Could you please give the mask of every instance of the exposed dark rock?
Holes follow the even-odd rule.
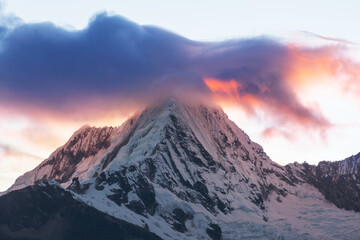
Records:
[[[199,181],[196,181],[194,185],[194,190],[195,190],[201,194],[200,196],[201,204],[207,209],[211,212],[215,212],[215,208],[214,208],[216,204],[215,203],[214,199],[212,199],[209,195],[208,189],[207,189],[206,185]]]
[[[78,177],[74,177],[76,178],[73,178],[71,185],[66,189],[68,189],[79,194],[84,194],[86,192],[90,185],[90,183],[86,184],[80,184],[79,179],[78,181]]]
[[[237,139],[233,142],[233,146],[236,148],[239,148],[237,147],[241,146],[241,144],[239,140]]]
[[[360,153],[342,161],[330,162],[322,161],[317,166],[304,163],[301,165],[303,168],[302,172],[297,172],[298,175],[318,189],[325,197],[329,201],[335,204],[337,207],[360,212],[360,177],[355,173],[360,173]],[[288,171],[292,168],[287,167]]]
[[[127,195],[132,189],[126,177],[125,178],[121,172],[121,171],[111,173],[107,174],[103,172],[96,178],[95,183],[95,189],[99,190],[100,191],[104,189],[104,184],[111,185],[115,184],[119,187],[111,190],[112,194],[107,195],[108,198],[113,201],[118,205],[120,206],[124,203],[127,203],[128,199]],[[125,168],[122,170],[126,172],[126,169]]]
[[[155,211],[157,204],[155,198],[155,193],[153,185],[147,181],[148,180],[140,175],[138,178],[136,185],[136,192],[139,197],[144,204],[146,208],[146,211],[151,215],[152,215],[156,212]]]
[[[218,224],[214,224],[212,223],[208,226],[210,227],[206,229],[206,233],[208,234],[211,239],[216,240],[221,240],[222,231],[219,225]]]
[[[43,177],[40,181],[55,179],[59,183],[67,182],[76,170],[76,166],[83,158],[87,158],[95,155],[102,149],[107,149],[110,145],[110,138],[113,128],[111,127],[97,128],[93,128],[89,127],[79,131],[76,135],[75,135],[53,156],[44,163],[39,166],[44,167],[48,165],[52,165],[54,166],[50,174]],[[92,139],[91,143],[86,142],[87,137]],[[61,164],[61,162],[65,162],[66,164]],[[75,151],[74,152],[74,148],[79,150]]]
[[[194,189],[203,195],[208,195],[208,190],[205,184],[199,181],[198,181],[194,183]]]
[[[193,219],[193,215],[191,213],[185,212],[180,208],[175,208],[173,211],[172,216],[173,220],[174,220],[172,224],[173,228],[178,231],[183,233],[186,231],[187,231],[185,224],[186,221],[190,219]]]
[[[184,212],[181,208],[175,208],[173,211],[174,219],[179,220],[177,221],[183,222],[190,219],[193,219],[193,215],[192,214],[188,212]]]
[[[136,170],[136,166],[134,165],[132,165],[128,168],[129,172],[134,172]]]
[[[62,190],[62,188],[44,183],[42,187],[37,185],[14,191],[0,197],[0,239],[24,240],[25,239],[52,239],[56,240],[87,239],[91,240],[106,239],[141,240],[156,239],[160,239],[159,237],[145,229],[115,218],[97,210],[73,198],[70,192]]]
[[[219,210],[225,214],[231,213],[230,212],[234,209],[230,206],[232,205],[228,202],[225,203],[219,199],[215,200],[217,201],[217,207]]]
[[[111,190],[112,194],[107,195],[107,197],[118,205],[120,206],[124,203],[127,203],[128,201],[127,192],[122,189],[113,189]]]
[[[265,208],[263,198],[261,194],[259,193],[255,193],[251,192],[252,194],[249,198],[250,200],[262,210],[266,209]]]
[[[154,163],[154,160],[150,158],[146,158],[148,159],[145,159],[146,171],[146,175],[149,176],[150,179],[153,180],[155,176],[156,171],[156,167]]]
[[[146,216],[145,211],[146,210],[144,204],[141,202],[136,200],[133,200],[129,203],[124,205],[128,208],[136,213],[141,215]]]

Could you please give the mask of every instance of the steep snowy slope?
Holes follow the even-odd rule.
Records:
[[[252,142],[248,136],[232,122],[220,108],[198,103],[191,103],[172,99],[145,109],[141,114],[130,119],[119,128],[106,128],[98,129],[87,127],[80,129],[65,145],[54,152],[50,157],[32,171],[19,178],[10,190],[21,188],[39,181],[54,179],[75,193],[76,198],[98,209],[115,217],[146,228],[165,239],[235,239],[244,238],[267,239],[337,239],[340,233],[344,239],[356,239],[360,234],[360,214],[340,209],[326,200],[320,187],[309,180],[311,175],[307,171],[305,165],[295,164],[283,167],[270,160],[260,145]],[[355,178],[359,179],[358,172],[351,172]],[[333,172],[323,170],[324,176]]]
[[[105,153],[120,142],[128,132],[135,120],[136,116],[128,120],[120,127],[115,128],[111,127],[97,128],[86,125],[77,130],[64,146],[60,147],[38,166],[34,170],[30,171],[19,177],[16,181],[7,191],[7,192],[25,187],[26,186],[31,185],[38,181],[55,179],[57,182],[62,183],[66,186],[71,183],[73,176],[84,176],[84,178],[91,178],[94,173],[94,170]]]

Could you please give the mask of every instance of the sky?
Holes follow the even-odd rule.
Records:
[[[359,1],[186,1],[84,1],[11,0],[0,3],[0,191],[6,190],[18,176],[35,167],[58,147],[65,143],[72,133],[86,123],[95,126],[118,126],[127,118],[157,98],[174,95],[211,98],[225,110],[229,117],[255,141],[261,144],[271,159],[281,164],[286,164],[294,161],[315,164],[323,160],[339,160],[352,155],[360,151],[357,141],[360,131],[360,33],[357,29]]]

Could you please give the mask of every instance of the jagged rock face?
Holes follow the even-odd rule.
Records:
[[[19,178],[11,189],[17,189],[17,186],[23,187],[27,185],[30,185],[39,181],[44,181],[54,179],[60,183],[68,182],[71,178],[79,164],[83,161],[91,158],[98,154],[101,150],[105,150],[110,146],[112,134],[116,129],[109,127],[101,128],[87,127],[83,127],[74,134],[65,145],[54,152],[51,156],[32,171]]]
[[[53,166],[51,171],[49,174],[45,174],[41,180],[45,180],[56,179],[59,183],[67,182],[72,175],[75,171],[77,164],[84,159],[88,158],[97,154],[101,149],[107,149],[110,145],[110,138],[112,133],[114,129],[112,127],[108,128],[86,128],[81,131],[70,139],[69,142],[47,161],[43,164],[42,164],[40,168],[46,168],[47,165]]]
[[[58,183],[63,183],[67,186],[71,183],[73,178],[82,174],[87,179],[93,175],[97,170],[96,166],[108,149],[111,149],[123,135],[127,133],[127,129],[134,123],[134,119],[131,118],[120,127],[115,128],[111,127],[98,128],[94,127],[84,126],[74,133],[73,135],[64,146],[60,147],[38,166],[33,170],[24,174],[17,179],[13,186],[10,187],[8,191],[16,190],[37,183],[35,182],[44,181],[55,179]]]
[[[79,199],[92,206],[115,217],[149,229],[165,239],[236,239],[250,237],[264,239],[283,237],[287,239],[315,239],[324,234],[330,239],[338,233],[334,230],[315,231],[310,234],[302,229],[308,229],[309,221],[318,221],[316,215],[311,215],[315,210],[327,212],[325,218],[333,219],[327,226],[336,226],[335,220],[341,219],[341,225],[360,220],[360,216],[348,213],[328,204],[316,188],[339,207],[345,207],[345,202],[350,202],[358,196],[350,193],[358,184],[345,192],[351,195],[341,199],[332,195],[327,196],[326,186],[322,184],[329,174],[338,174],[331,181],[341,186],[345,175],[355,177],[356,185],[359,179],[358,170],[352,172],[344,171],[345,167],[321,167],[319,171],[313,166],[294,164],[283,167],[270,160],[260,145],[252,142],[248,136],[232,122],[220,108],[199,104],[190,104],[176,100],[171,100],[146,109],[140,114],[130,119],[118,128],[84,128],[75,133],[68,143],[61,147],[38,167],[18,179],[13,189],[30,185],[40,180],[53,178],[72,191]],[[353,205],[347,203],[348,209],[357,210],[358,203],[354,200]],[[357,233],[350,224],[350,237]],[[345,183],[352,183],[350,177],[345,177]],[[292,227],[288,226],[288,219],[292,219]],[[308,213],[307,208],[313,209]],[[340,216],[333,217],[335,213]]]
[[[331,162],[323,161],[316,166],[304,163],[297,167],[296,174],[299,178],[315,186],[325,197],[329,201],[333,203],[340,208],[348,210],[360,211],[360,179],[359,175],[360,171],[360,153],[357,154],[342,161]]]

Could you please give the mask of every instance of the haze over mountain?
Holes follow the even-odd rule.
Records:
[[[0,197],[2,211],[10,212],[20,209],[12,219],[0,218],[0,232],[10,239],[22,237],[29,232],[38,231],[42,234],[56,231],[61,235],[69,232],[76,233],[83,228],[75,229],[51,227],[56,218],[74,204],[90,210],[84,211],[106,218],[114,224],[126,224],[135,230],[134,225],[144,228],[143,236],[151,232],[164,239],[357,239],[360,234],[360,153],[342,161],[334,162],[322,162],[316,165],[294,163],[282,166],[271,160],[260,145],[252,141],[249,136],[230,120],[221,108],[208,104],[173,98],[149,106],[142,112],[133,116],[119,127],[98,128],[87,126],[81,128],[62,146],[33,170],[20,176],[4,196]],[[51,210],[38,206],[44,214],[36,225],[30,224],[32,215],[37,217],[38,211],[31,211],[31,206],[9,203],[25,196],[31,202],[37,203],[36,195],[49,205],[54,200],[59,208]],[[66,194],[66,205],[57,200]],[[12,224],[21,220],[20,226]]]

